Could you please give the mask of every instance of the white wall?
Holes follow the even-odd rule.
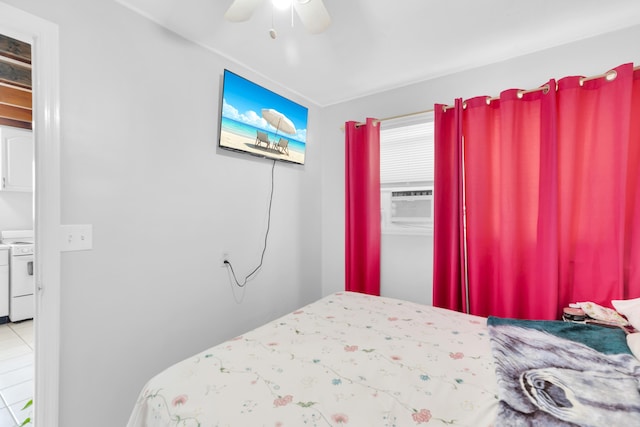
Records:
[[[408,235],[383,233],[381,237],[381,266],[380,270],[381,288],[381,295],[388,297],[412,301],[424,304],[431,305],[432,301],[431,283],[433,275],[433,235]]]
[[[0,191],[0,230],[33,229],[33,193],[24,192]]]
[[[318,108],[248,71],[157,26],[111,0],[7,0],[10,4],[59,25],[60,38],[61,112],[61,199],[63,223],[93,224],[94,250],[62,255],[60,427],[108,427],[125,425],[138,393],[149,378],[166,366],[290,311],[320,296],[320,198],[320,156]],[[268,247],[262,269],[244,292],[232,289],[227,271],[219,266],[222,252],[229,252],[237,274],[246,276],[259,262],[266,225],[272,161],[217,150],[220,79],[225,67],[309,107],[308,159],[304,166],[276,163],[275,189]],[[37,427],[46,427],[46,420],[37,420]]]
[[[640,39],[640,25],[628,29],[510,60],[385,92],[324,108],[322,112],[323,134],[321,138],[325,146],[323,152],[322,171],[322,290],[324,295],[344,288],[344,134],[339,127],[349,120],[363,121],[366,117],[384,118],[433,108],[434,103],[452,104],[455,98],[467,98],[483,95],[496,96],[503,90],[511,88],[535,88],[553,77],[560,78],[569,75],[594,75],[602,73],[622,63],[633,62],[640,65],[640,52],[635,47],[636,40]],[[397,277],[399,290],[390,291],[391,285],[386,283],[382,293],[399,292],[408,299],[423,302],[425,290],[431,294],[431,283],[424,283],[424,289],[405,288],[406,272],[399,269],[395,272],[385,271],[385,280],[393,276]],[[405,256],[413,256],[408,245]]]

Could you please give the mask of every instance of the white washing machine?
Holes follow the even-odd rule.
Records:
[[[0,242],[9,246],[9,317],[10,321],[15,322],[33,318],[35,310],[35,299],[34,295],[35,287],[34,262],[34,237],[33,230],[11,230],[0,232]]]

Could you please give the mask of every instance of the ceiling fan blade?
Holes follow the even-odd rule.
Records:
[[[322,0],[293,0],[294,7],[300,19],[310,33],[315,34],[321,33],[327,29],[331,22],[331,19],[327,10]]]
[[[240,22],[247,21],[252,15],[254,11],[263,0],[234,0],[233,2],[226,12],[224,16],[225,20],[232,22]]]

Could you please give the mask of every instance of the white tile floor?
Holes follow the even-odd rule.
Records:
[[[34,344],[33,321],[29,320],[17,323],[9,323],[0,325],[0,427],[13,427],[18,426],[28,417],[32,417],[32,407],[22,411],[23,406],[33,397],[34,373]]]

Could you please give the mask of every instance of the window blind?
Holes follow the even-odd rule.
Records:
[[[425,113],[414,117],[398,119],[382,123],[380,134],[380,177],[381,185],[388,184],[401,184],[434,182],[434,136],[433,113]]]

